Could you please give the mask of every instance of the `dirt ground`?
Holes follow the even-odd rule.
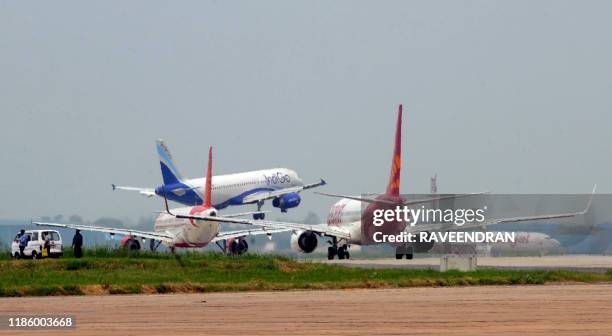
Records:
[[[53,334],[84,335],[180,335],[184,334],[247,335],[320,335],[425,334],[488,335],[499,334],[612,335],[612,285],[569,285],[460,287],[446,288],[370,289],[331,291],[302,291],[157,295],[49,297],[35,298],[0,298],[0,315],[32,313],[44,314],[59,313],[76,315],[77,330],[57,332]],[[20,332],[1,330],[0,334],[52,334],[47,331],[34,331]]]

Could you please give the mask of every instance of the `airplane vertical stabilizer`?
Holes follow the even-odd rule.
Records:
[[[182,177],[173,162],[172,157],[168,148],[163,140],[157,140],[156,146],[159,157],[160,164],[163,182],[165,185],[170,184],[177,183],[182,181]]]
[[[386,194],[393,196],[399,196],[400,188],[400,182],[401,160],[401,139],[402,117],[402,104],[399,105],[396,127],[395,138],[395,145],[393,155],[389,182],[387,187]]]

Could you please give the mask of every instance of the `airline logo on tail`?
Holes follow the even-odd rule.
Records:
[[[173,184],[182,181],[182,178],[178,170],[173,163],[171,154],[163,140],[157,140],[157,150],[159,157],[162,175],[163,181],[165,185],[169,184]]]
[[[398,116],[396,127],[395,142],[395,146],[392,160],[392,164],[389,183],[387,189],[386,194],[394,196],[399,196],[400,188],[400,182],[401,160],[401,136],[402,114],[402,105],[399,105]]]

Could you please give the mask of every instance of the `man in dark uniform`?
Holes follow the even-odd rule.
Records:
[[[81,234],[80,235],[80,230],[77,229],[75,234],[73,238],[72,244],[74,255],[77,259],[82,257],[82,252],[83,238]]]
[[[19,238],[19,242],[20,258],[23,258],[24,256],[24,250],[27,246],[30,239],[30,237],[29,236],[25,234],[25,230],[21,228]]]

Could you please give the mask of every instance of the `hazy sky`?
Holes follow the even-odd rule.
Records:
[[[423,193],[429,191],[429,177],[438,172],[440,192],[492,191],[502,193],[587,193],[596,181],[600,192],[612,192],[610,151],[612,116],[612,2],[604,1],[191,1],[0,1],[0,100],[2,159],[0,186],[0,218],[20,218],[77,213],[89,218],[107,216],[135,218],[161,208],[163,202],[130,193],[111,192],[110,183],[138,186],[158,186],[161,181],[153,140],[165,138],[184,176],[204,176],[207,145],[215,146],[215,174],[281,166],[296,169],[307,183],[323,177],[330,183],[322,191],[356,194],[383,191],[389,175],[395,115],[398,103],[405,105],[402,193]],[[310,209],[324,215],[334,200],[306,192],[301,207],[291,212],[299,219]]]

